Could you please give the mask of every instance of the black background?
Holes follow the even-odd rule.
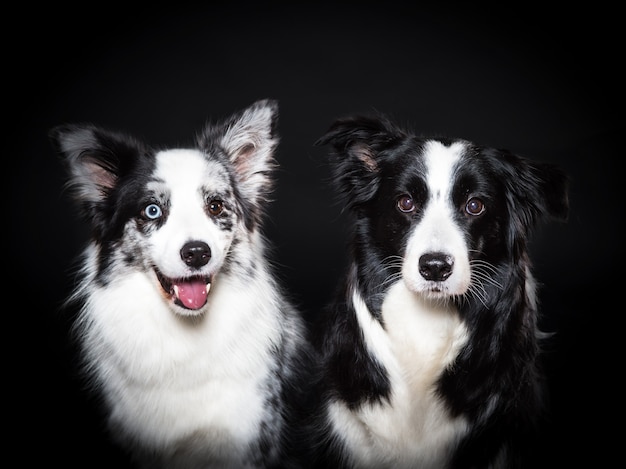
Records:
[[[383,111],[419,133],[462,137],[536,159],[559,164],[571,177],[571,214],[567,224],[547,224],[537,231],[532,246],[536,275],[541,283],[542,327],[557,334],[545,354],[552,400],[552,423],[545,434],[545,461],[552,463],[603,466],[616,444],[621,383],[621,338],[624,253],[620,228],[624,220],[620,186],[625,132],[623,46],[618,40],[617,13],[597,4],[580,9],[549,9],[520,3],[497,10],[465,6],[361,2],[336,5],[302,3],[298,6],[186,6],[181,3],[141,10],[101,3],[69,9],[31,7],[5,17],[5,27],[15,26],[11,34],[3,33],[5,54],[5,163],[5,226],[10,227],[4,276],[5,400],[9,441],[6,452],[24,463],[44,462],[61,467],[87,467],[95,463],[123,468],[125,457],[105,439],[94,401],[87,397],[73,367],[74,356],[67,338],[69,318],[58,309],[73,285],[72,269],[87,235],[62,187],[66,177],[46,135],[52,125],[74,122],[89,122],[129,132],[155,145],[188,145],[206,121],[222,118],[262,98],[276,98],[280,105],[277,187],[266,227],[284,283],[308,315],[326,303],[343,268],[346,231],[343,216],[327,183],[326,149],[312,146],[335,118],[356,112]]]

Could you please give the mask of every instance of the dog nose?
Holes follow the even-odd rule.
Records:
[[[190,241],[183,246],[180,252],[181,258],[188,266],[195,268],[199,268],[207,264],[211,257],[211,252],[208,244],[202,241]]]
[[[419,260],[419,271],[423,278],[427,280],[438,281],[444,281],[451,275],[453,267],[454,261],[453,257],[441,252],[436,252],[432,253],[428,253],[421,256]]]

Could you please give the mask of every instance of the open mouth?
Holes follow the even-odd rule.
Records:
[[[164,292],[171,298],[172,298],[177,305],[190,310],[197,310],[203,307],[206,303],[212,280],[211,276],[195,276],[175,279],[166,277],[159,271],[155,269],[156,275]]]

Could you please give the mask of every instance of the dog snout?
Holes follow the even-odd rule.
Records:
[[[447,254],[441,252],[425,253],[419,259],[419,271],[423,278],[430,281],[445,281],[452,273],[454,261],[453,257]]]
[[[211,250],[207,243],[200,241],[190,241],[183,246],[180,252],[181,259],[189,266],[197,269],[207,264],[211,257]]]

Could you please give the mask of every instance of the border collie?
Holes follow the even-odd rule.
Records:
[[[91,227],[91,237],[81,262],[81,283],[68,301],[82,304],[75,328],[87,373],[105,402],[111,434],[143,465],[151,467],[286,467],[284,447],[290,410],[290,396],[295,395],[304,349],[304,325],[299,314],[279,286],[266,255],[267,245],[261,223],[272,186],[275,162],[277,102],[262,100],[216,124],[207,124],[191,148],[155,149],[132,137],[90,125],[62,125],[50,131],[54,143],[67,164],[70,186],[80,211]]]
[[[403,129],[383,115],[350,117],[337,120],[316,144],[332,146],[332,180],[354,221],[348,273],[335,302],[320,316],[314,341],[322,356],[319,414],[313,428],[322,430],[319,466],[361,468],[509,468],[521,466],[522,444],[534,431],[545,407],[539,361],[540,341],[536,284],[532,277],[528,249],[530,232],[540,220],[566,220],[568,211],[567,176],[555,166],[536,163],[506,151],[482,146],[460,139],[421,137]]]

